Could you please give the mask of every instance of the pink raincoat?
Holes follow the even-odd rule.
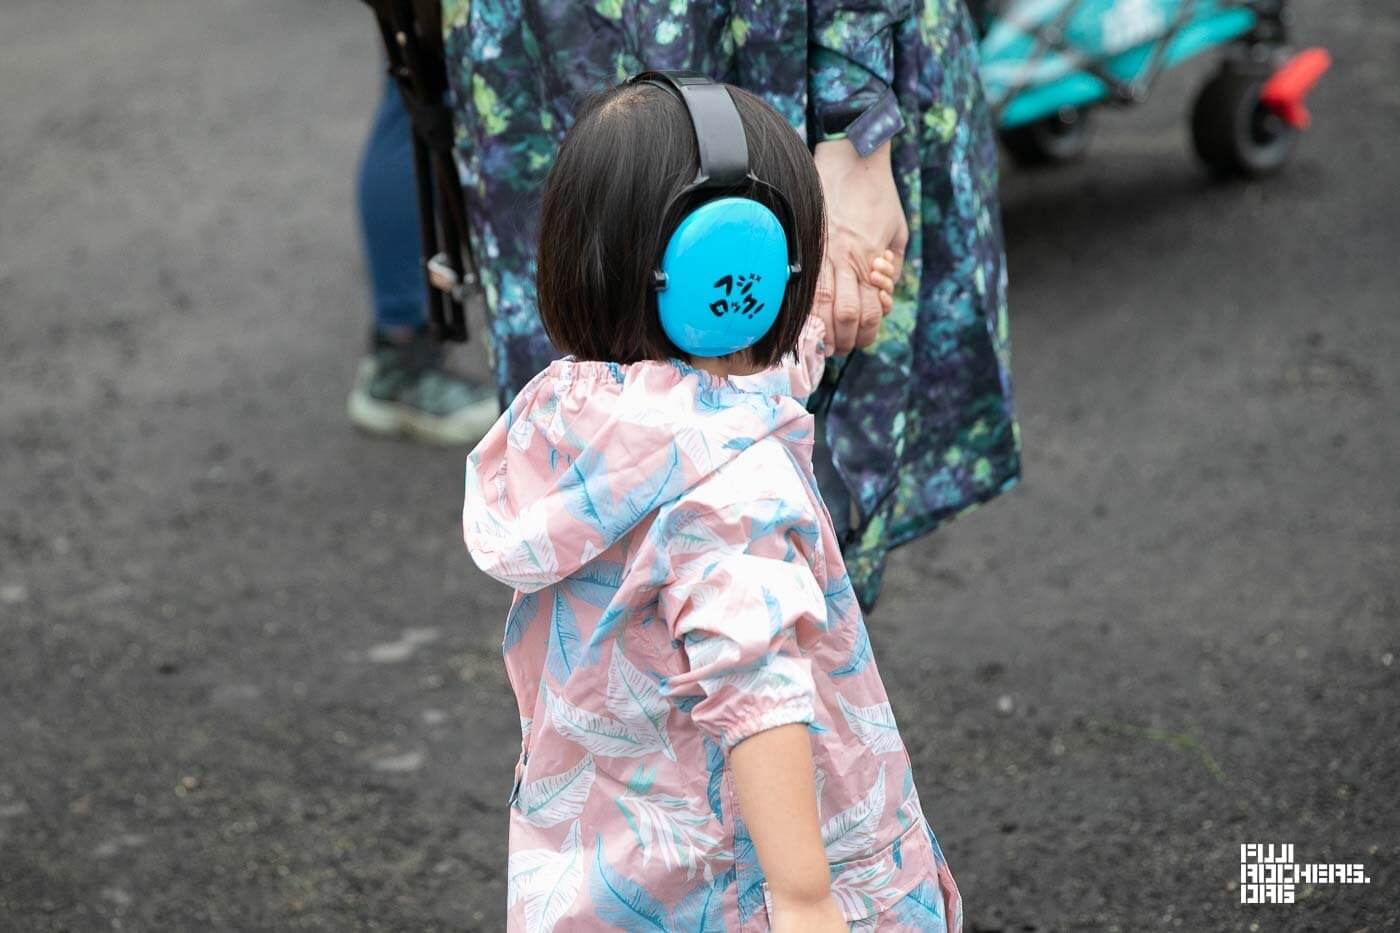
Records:
[[[750,735],[789,723],[809,724],[823,833],[835,896],[853,930],[959,932],[962,922],[959,892],[919,803],[910,766],[811,466],[813,419],[803,406],[825,362],[822,323],[812,318],[804,328],[798,358],[763,373],[719,379],[678,361],[615,364],[559,359],[532,380],[468,459],[464,516],[465,540],[478,567],[517,590],[505,627],[504,657],[521,716],[522,746],[510,801],[509,929],[513,931],[768,931],[769,895],[727,771],[729,750]]]

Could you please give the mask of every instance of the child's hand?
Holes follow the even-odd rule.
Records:
[[[869,277],[872,285],[877,289],[883,314],[888,314],[892,307],[895,269],[893,261],[895,256],[892,251],[886,250],[882,255],[877,257],[873,260]]]

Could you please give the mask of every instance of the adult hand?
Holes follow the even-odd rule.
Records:
[[[822,185],[827,216],[826,250],[822,260],[813,312],[823,320],[837,356],[871,344],[877,336],[883,315],[889,309],[880,297],[881,284],[875,276],[875,261],[883,255],[893,267],[892,278],[898,280],[909,235],[907,221],[892,174],[889,141],[863,159],[848,140],[833,140],[816,144],[814,157]]]

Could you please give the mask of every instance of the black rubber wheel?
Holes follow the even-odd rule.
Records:
[[[1221,71],[1204,86],[1196,98],[1191,119],[1192,136],[1195,149],[1202,162],[1215,174],[1227,177],[1259,177],[1276,171],[1288,161],[1297,139],[1298,132],[1260,104],[1259,96],[1265,77],[1226,69]]]
[[[1031,123],[1004,130],[1000,134],[1004,146],[1015,162],[1024,167],[1046,166],[1065,163],[1081,157],[1087,149],[1090,141],[1091,129],[1088,110],[1068,109],[1056,115]]]

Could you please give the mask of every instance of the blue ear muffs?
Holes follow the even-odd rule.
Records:
[[[784,297],[789,274],[787,237],[780,219],[764,205],[749,198],[724,197],[706,202],[686,215],[673,232],[660,261],[665,286],[657,291],[657,307],[662,328],[673,343],[688,354],[704,357],[723,356],[756,344],[774,324]]]
[[[630,78],[628,83],[646,82],[674,92],[687,107],[696,136],[700,167],[697,177],[671,200],[663,218],[662,243],[653,277],[659,319],[666,336],[685,354],[702,357],[722,356],[753,346],[771,329],[780,310],[790,278],[802,269],[790,204],[782,192],[758,178],[749,170],[747,144],[739,114],[726,88],[695,72],[649,71]],[[758,189],[765,192],[774,208],[744,194]],[[668,222],[681,209],[700,201],[673,225]]]

